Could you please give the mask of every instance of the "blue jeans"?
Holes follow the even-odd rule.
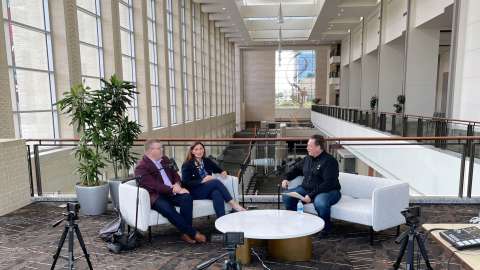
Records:
[[[193,202],[192,197],[188,194],[179,194],[172,196],[160,196],[154,203],[151,208],[158,212],[167,219],[170,223],[176,227],[183,233],[188,235],[193,238],[195,237],[196,231],[192,226],[192,220]],[[175,206],[180,206],[180,214],[176,211]]]
[[[232,200],[232,197],[228,191],[225,186],[221,181],[217,179],[213,179],[194,187],[190,191],[192,198],[195,200],[209,199],[213,201],[213,206],[217,217],[225,216],[225,207],[224,203]]]
[[[341,197],[341,193],[337,190],[332,191],[323,193],[316,194],[315,198],[311,198],[313,201],[314,207],[320,217],[324,220],[325,224],[324,231],[329,232],[331,229],[330,210],[332,205],[333,205],[339,201]],[[282,197],[286,209],[289,210],[296,211],[297,207],[298,199],[285,195],[283,195]],[[309,193],[301,186],[288,190],[287,192],[296,192],[304,196]]]

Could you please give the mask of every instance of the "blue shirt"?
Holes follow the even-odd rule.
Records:
[[[161,163],[161,160],[152,160],[152,161],[155,165],[159,171],[162,177],[164,184],[170,187],[172,187],[173,186],[171,181]]]

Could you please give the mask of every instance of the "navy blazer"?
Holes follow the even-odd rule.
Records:
[[[153,206],[153,204],[161,195],[168,196],[174,196],[172,187],[165,185],[161,175],[156,166],[145,154],[144,156],[138,163],[135,169],[135,176],[143,176],[140,182],[140,187],[145,188],[149,192],[150,198],[150,202]],[[169,164],[168,158],[164,156],[161,161],[161,163],[172,184],[180,183],[181,179],[177,172],[168,166]]]
[[[182,181],[183,185],[189,190],[201,184],[202,179],[200,175],[199,170],[195,164],[195,158],[189,161],[185,161],[182,165]],[[208,175],[212,175],[214,173],[220,173],[225,171],[221,168],[214,162],[208,158],[203,158],[204,167]]]

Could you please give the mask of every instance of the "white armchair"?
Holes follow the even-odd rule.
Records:
[[[148,192],[143,188],[139,188],[139,200],[137,226],[137,229],[141,231],[149,231],[149,238],[151,233],[150,226],[159,225],[169,223],[168,220],[156,211],[151,209],[150,198]],[[119,197],[120,211],[123,218],[127,225],[131,226],[135,226],[135,220],[137,188],[136,181],[134,180],[119,185]],[[215,214],[212,201],[210,200],[193,200],[193,218],[211,215]],[[225,178],[218,177],[218,175],[213,175],[220,179],[232,196],[234,200],[238,201],[239,197],[238,192],[238,178],[233,176],[228,176]],[[228,213],[231,209],[229,205],[225,204]],[[175,208],[179,211],[179,207]]]
[[[365,225],[371,227],[371,243],[373,240],[373,232],[382,230],[401,225],[405,223],[405,219],[400,212],[409,206],[409,184],[397,180],[377,177],[366,176],[344,173],[340,173],[339,178],[342,196],[339,202],[331,207],[331,215],[332,218]],[[304,211],[313,214],[317,214],[313,204],[305,204]],[[303,177],[298,177],[290,182],[289,189],[301,184]]]

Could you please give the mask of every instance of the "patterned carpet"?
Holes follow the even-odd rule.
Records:
[[[102,240],[97,237],[98,231],[105,224],[114,218],[110,210],[106,215],[94,217],[80,216],[78,223],[86,244],[94,269],[192,269],[198,264],[223,252],[222,243],[212,242],[190,245],[180,241],[177,230],[167,225],[153,228],[153,240],[151,244],[145,239],[141,241],[141,246],[133,251],[117,254],[110,253]],[[392,269],[392,265],[397,256],[399,247],[394,241],[396,232],[395,228],[377,234],[373,247],[369,243],[368,227],[336,221],[333,233],[326,238],[322,238],[318,235],[313,236],[313,257],[311,261],[299,263],[282,263],[269,260],[263,248],[256,248],[258,253],[269,269],[322,269],[333,270]],[[65,208],[60,208],[58,203],[43,203],[32,204],[5,216],[0,217],[0,269],[50,269],[53,258],[64,225],[54,228],[50,225],[61,218]],[[478,215],[479,205],[422,205],[422,222],[435,223],[466,222],[473,216]],[[463,269],[453,257],[429,239],[427,246],[433,269]],[[214,217],[194,219],[194,226],[207,235],[215,234]],[[260,261],[252,256],[252,263],[242,269],[263,269]],[[84,258],[79,258],[76,262],[76,269],[88,269]],[[65,260],[59,259],[56,269],[62,269],[66,264]],[[75,255],[79,257],[82,253],[77,241],[75,245]],[[274,205],[256,205],[260,208],[273,208]],[[209,269],[221,269],[221,264],[215,264]],[[67,243],[61,253],[66,255]],[[407,230],[407,226],[402,226],[401,231]],[[400,269],[404,269],[404,263]],[[414,269],[426,269],[423,267]]]

